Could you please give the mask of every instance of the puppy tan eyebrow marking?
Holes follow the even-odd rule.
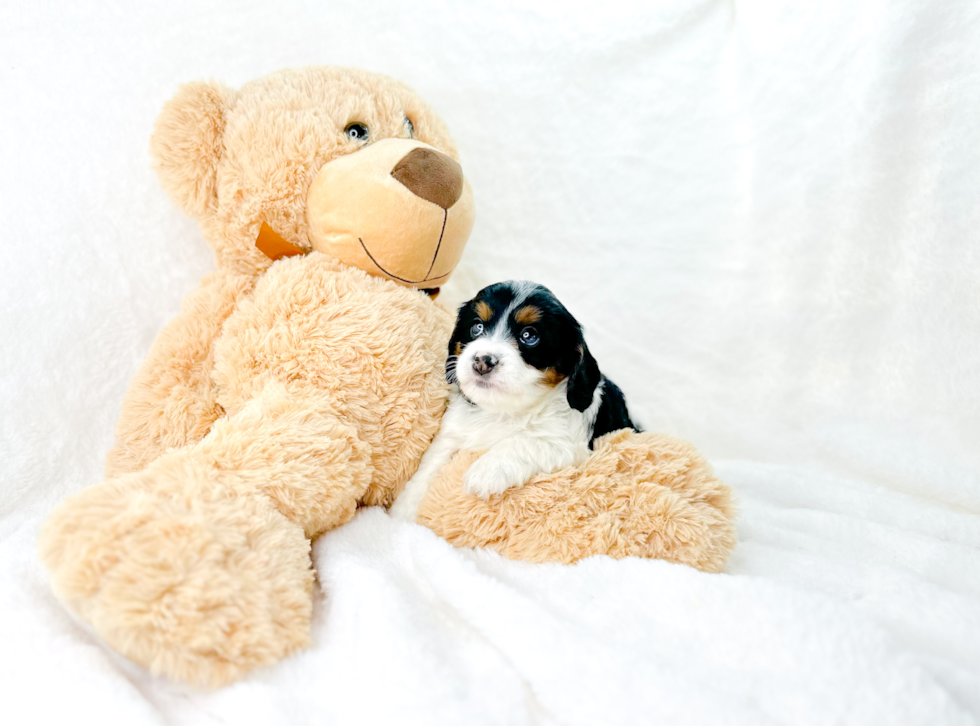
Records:
[[[493,314],[493,310],[487,302],[481,300],[475,304],[475,312],[482,321],[486,322],[490,320]]]
[[[461,355],[462,351],[462,344],[458,341],[455,346],[455,355],[457,356]]]
[[[518,310],[515,315],[516,322],[526,325],[537,322],[541,319],[541,310],[537,307],[533,305],[526,305]]]

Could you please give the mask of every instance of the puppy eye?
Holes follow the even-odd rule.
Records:
[[[470,329],[470,335],[474,338],[479,337],[483,333],[484,329],[484,325],[481,323],[475,323]]]
[[[411,120],[405,115],[403,124],[408,132],[410,138],[415,138],[415,131],[414,126]]]
[[[345,134],[353,140],[360,141],[364,141],[368,139],[369,133],[368,127],[361,123],[350,123],[345,129]]]
[[[525,327],[522,331],[520,337],[521,343],[529,347],[537,346],[540,338],[534,327]]]

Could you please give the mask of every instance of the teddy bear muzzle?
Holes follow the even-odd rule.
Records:
[[[458,263],[473,225],[474,209],[472,190],[458,162],[439,150],[416,140],[388,139],[371,144],[356,152],[338,158],[322,166],[310,188],[307,201],[307,222],[312,249],[328,254],[347,264],[410,287],[431,288],[443,285]]]

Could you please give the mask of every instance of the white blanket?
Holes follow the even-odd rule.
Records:
[[[826,2],[686,0],[629,4],[390,2],[351,4],[174,2],[113,4],[94,2],[0,5],[0,247],[0,488],[0,698],[4,723],[455,724],[783,723],[976,724],[980,711],[980,81],[980,5],[971,1]],[[508,562],[488,552],[456,551],[427,531],[369,510],[316,544],[320,580],[312,650],[212,694],[153,679],[106,649],[53,599],[34,551],[38,522],[62,496],[98,480],[125,387],[156,334],[213,264],[194,223],[181,217],[158,188],[145,151],[154,116],[179,82],[210,77],[236,84],[287,65],[357,64],[399,76],[417,88],[449,121],[475,189],[478,220],[462,266],[445,293],[451,303],[496,280],[523,276],[549,285],[580,319],[601,368],[621,385],[641,423],[695,442],[739,493],[739,545],[724,575],[708,575],[658,561],[592,559],[569,568]]]

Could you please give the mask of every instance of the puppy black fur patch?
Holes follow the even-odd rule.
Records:
[[[506,326],[525,363],[546,373],[548,380],[557,383],[567,380],[566,398],[570,407],[581,412],[587,411],[594,402],[596,388],[602,383],[601,397],[591,429],[589,443],[591,449],[595,439],[607,433],[624,428],[640,430],[631,420],[623,392],[610,380],[603,376],[584,339],[582,327],[547,287],[533,283],[509,281],[488,286],[460,308],[449,344],[449,355],[446,366],[447,382],[456,384],[455,367],[457,356],[475,337],[472,332],[481,325],[484,332]],[[534,346],[522,343],[522,332],[530,330],[536,338]]]

